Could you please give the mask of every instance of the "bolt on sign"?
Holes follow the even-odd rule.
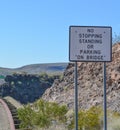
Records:
[[[70,26],[69,31],[69,60],[72,61],[78,61],[85,62],[83,61],[92,62],[108,62],[112,61],[112,29],[111,27],[97,26]]]

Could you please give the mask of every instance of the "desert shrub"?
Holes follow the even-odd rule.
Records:
[[[100,128],[100,124],[101,126],[100,122],[100,118],[102,111],[99,107],[94,107],[96,106],[92,107],[88,110],[85,112],[85,120],[84,118],[85,122],[84,120],[84,126],[86,130],[99,130]]]
[[[90,109],[86,110],[80,110],[78,114],[78,129],[80,130],[84,130],[82,129],[87,130],[100,130],[101,126],[101,121],[102,109],[99,107],[91,107]],[[70,130],[74,128],[75,127],[74,124],[74,118],[71,122],[71,123],[68,127]]]
[[[65,116],[67,112],[68,111],[66,106],[61,106],[56,103],[52,103],[44,101],[44,100],[41,99],[37,101],[32,105],[32,107],[29,105],[23,107],[25,108],[18,109],[18,116],[21,121],[21,128],[26,128],[31,127],[29,128],[35,127],[42,128],[46,128],[50,127],[51,124],[52,126],[52,123],[60,122],[61,123],[65,123],[66,121],[66,116]]]
[[[20,127],[23,128],[32,128],[34,125],[32,117],[36,116],[35,115],[35,113],[31,108],[29,104],[25,106],[23,107],[25,108],[22,108],[18,109],[18,116],[21,122]]]
[[[20,127],[23,128],[28,128],[34,130],[52,130],[53,128],[55,129],[59,127],[60,130],[65,129],[66,129],[66,125],[68,126],[67,130],[73,130],[75,126],[74,123],[74,115],[73,111],[69,113],[67,107],[63,105],[61,106],[56,103],[44,101],[45,100],[40,99],[33,104],[31,105],[29,104],[27,105],[22,108],[18,109],[18,116],[21,121],[21,123]],[[87,110],[79,110],[78,117],[78,130],[102,130],[103,128],[103,113],[102,108],[95,106],[94,106]],[[120,113],[116,112],[107,111],[108,125],[108,129],[111,130],[120,130]],[[68,119],[71,122],[69,123],[68,124]],[[70,119],[67,118],[71,117],[70,118]],[[68,114],[70,115],[67,115]]]

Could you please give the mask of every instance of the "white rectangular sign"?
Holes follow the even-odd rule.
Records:
[[[110,27],[92,26],[70,26],[69,31],[69,60],[72,61],[82,61],[82,62],[86,61],[103,62],[110,62],[112,59],[112,28]]]

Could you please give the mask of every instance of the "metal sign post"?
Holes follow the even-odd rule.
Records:
[[[106,90],[106,63],[104,61],[103,66],[103,84],[104,90],[103,88],[104,95],[103,93],[104,97],[103,108],[104,112],[104,116],[103,127],[104,129],[102,130],[107,130],[107,103]]]
[[[78,92],[77,79],[77,62],[75,62],[75,79],[74,77],[75,83],[75,130],[78,130]]]

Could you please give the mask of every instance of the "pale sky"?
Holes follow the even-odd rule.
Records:
[[[113,34],[120,34],[120,21],[119,23],[120,13],[119,9],[120,4],[120,0],[0,0],[0,67],[15,68],[30,64],[45,63],[69,62],[69,26],[73,25],[84,26],[111,26]]]

